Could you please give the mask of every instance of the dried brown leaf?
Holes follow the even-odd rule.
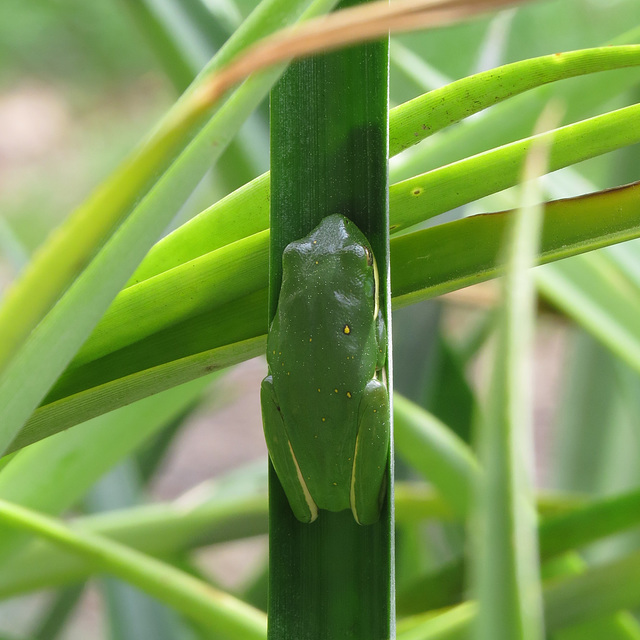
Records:
[[[300,58],[383,37],[390,32],[407,32],[449,25],[482,13],[521,3],[525,0],[398,0],[390,4],[385,0],[381,0],[342,10],[277,32],[263,39],[242,53],[234,60],[204,83],[193,99],[201,110],[210,107],[229,89],[252,73],[294,58]]]

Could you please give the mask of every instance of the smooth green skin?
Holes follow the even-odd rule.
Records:
[[[351,508],[357,524],[370,524],[378,521],[384,490],[383,482],[388,454],[390,426],[388,393],[385,384],[376,378],[386,358],[386,331],[378,300],[378,279],[376,263],[368,242],[356,225],[340,214],[326,217],[307,237],[289,244],[283,254],[283,278],[277,310],[268,336],[267,353],[270,374],[262,382],[261,397],[264,429],[271,460],[296,518],[303,522],[314,522],[320,509],[339,511]]]

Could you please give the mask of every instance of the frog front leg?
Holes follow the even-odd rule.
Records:
[[[267,376],[263,381],[261,387],[261,404],[265,437],[271,461],[284,490],[295,517],[302,522],[307,523],[312,522],[317,518],[318,510],[316,505],[308,490],[289,440],[271,376]]]
[[[386,386],[374,378],[367,384],[361,398],[358,413],[358,426],[351,483],[350,504],[356,523],[364,525],[378,521],[385,488],[383,482],[388,458],[390,431],[389,400]]]

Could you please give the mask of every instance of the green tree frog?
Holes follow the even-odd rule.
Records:
[[[390,429],[389,400],[386,386],[379,378],[386,357],[386,330],[379,303],[379,280],[375,258],[366,238],[353,222],[341,215],[328,216],[307,236],[288,245],[283,254],[283,279],[276,313],[269,331],[267,346],[269,373],[261,385],[261,401],[265,436],[271,460],[296,518],[305,523],[317,519],[319,508],[337,512],[350,508],[357,523],[370,524],[378,520],[384,491]]]

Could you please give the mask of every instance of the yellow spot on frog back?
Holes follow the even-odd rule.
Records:
[[[346,394],[348,398],[352,398],[352,396],[351,392],[347,391]]]
[[[348,324],[345,324],[344,328],[343,329],[343,333],[347,335],[351,333],[351,329]]]

